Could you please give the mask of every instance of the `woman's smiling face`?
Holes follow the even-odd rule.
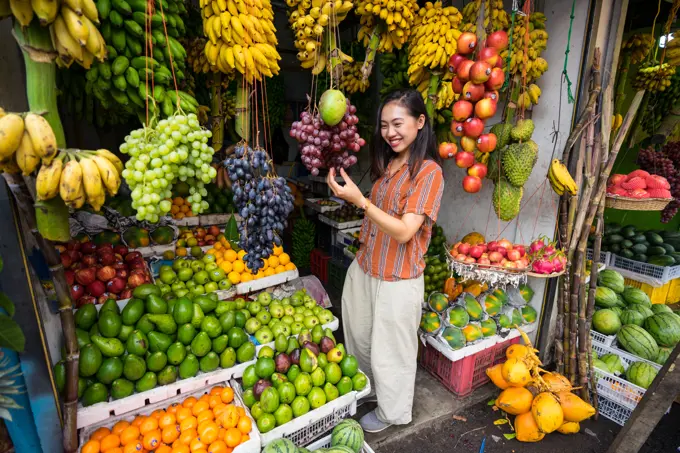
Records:
[[[396,153],[401,153],[408,150],[415,140],[419,131],[424,125],[425,118],[422,116],[418,118],[413,117],[407,108],[404,107],[397,102],[391,102],[383,107],[381,117],[381,136]]]

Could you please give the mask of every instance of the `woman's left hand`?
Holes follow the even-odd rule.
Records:
[[[358,187],[347,174],[344,169],[340,169],[340,176],[343,178],[345,185],[343,186],[337,183],[335,179],[336,177],[335,169],[331,168],[327,177],[327,183],[335,196],[355,205],[356,207],[361,207],[364,197],[361,191]]]

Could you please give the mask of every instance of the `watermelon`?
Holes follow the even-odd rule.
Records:
[[[508,299],[507,293],[502,289],[500,288],[495,288],[491,294],[497,298],[501,303],[502,304],[506,304]]]
[[[273,441],[266,445],[266,446],[262,451],[262,453],[297,453],[298,449],[290,440],[282,438]]]
[[[483,316],[483,312],[481,304],[477,301],[473,295],[469,293],[464,293],[463,298],[463,302],[465,306],[467,312],[471,320],[476,321],[480,320]]]
[[[481,296],[484,304],[484,308],[486,312],[489,316],[497,316],[500,312],[503,306],[503,301],[496,296],[496,295],[492,293],[488,293],[488,294]]]
[[[624,310],[621,307],[617,306],[615,307],[608,308],[611,310],[616,313],[620,318]]]
[[[593,363],[593,367],[599,369],[608,373],[611,373],[611,371],[608,367],[606,363],[599,359],[593,358],[592,363]]]
[[[461,329],[454,327],[446,327],[442,333],[442,337],[453,350],[457,350],[463,348],[466,344],[466,338]]]
[[[449,323],[453,326],[461,328],[468,324],[470,320],[470,318],[465,308],[461,306],[453,306],[449,311]]]
[[[311,453],[307,448],[303,447],[298,447],[297,453]],[[320,450],[315,450],[318,451]]]
[[[341,422],[333,429],[331,437],[331,447],[342,446],[348,447],[356,453],[360,452],[364,443],[364,433],[362,428],[358,422],[352,419],[346,419]]]
[[[501,314],[499,318],[498,317],[498,322],[499,326],[503,329],[508,329],[512,328],[512,322],[510,317],[506,314]]]
[[[597,282],[598,286],[603,286],[608,288],[612,290],[617,293],[622,293],[624,290],[624,280],[623,276],[619,273],[610,269],[606,269],[599,272]]]
[[[664,304],[652,304],[651,309],[654,314],[663,313],[673,313],[673,312],[670,307]]]
[[[532,299],[534,295],[534,292],[532,288],[526,284],[520,284],[518,290],[519,288],[520,293],[526,302],[529,303]]]
[[[627,304],[639,304],[644,305],[648,307],[652,307],[651,301],[648,295],[642,290],[638,288],[628,286],[624,290],[622,294],[623,299],[625,300]]]
[[[522,325],[524,320],[522,316],[521,312],[518,308],[514,308],[512,311],[511,320],[513,326],[517,325],[518,326]]]
[[[490,318],[486,320],[485,320],[480,323],[483,336],[485,337],[489,337],[495,335],[497,332],[497,326],[496,321]]]
[[[600,307],[608,308],[616,306],[618,302],[615,291],[603,286],[597,286],[595,294],[595,304]]]
[[[470,323],[462,329],[462,331],[465,337],[467,342],[470,343],[480,339],[483,335],[482,329],[478,323]]]
[[[611,373],[617,375],[617,376],[623,374],[625,370],[623,363],[618,355],[610,353],[602,356],[598,359],[607,364],[607,366]]]
[[[617,342],[627,351],[631,353],[647,360],[654,360],[658,354],[658,346],[654,338],[646,331],[642,327],[634,325],[625,325],[617,332]]]
[[[600,309],[595,312],[592,319],[592,325],[594,330],[605,335],[612,335],[617,333],[621,327],[621,321],[616,313],[609,309]]]
[[[636,311],[642,314],[645,319],[650,316],[654,314],[649,307],[646,306],[642,304],[631,304],[628,308],[628,310],[631,310]]]
[[[647,318],[644,323],[644,327],[656,341],[659,346],[670,347],[674,347],[680,340],[680,323],[674,315],[669,313],[659,313]]]
[[[639,326],[643,326],[645,319],[644,315],[638,311],[630,309],[624,310],[620,318],[622,324],[633,324]]]
[[[625,301],[620,293],[616,293],[617,299],[617,306],[622,308],[626,308],[627,306],[626,302]]]
[[[596,350],[594,349],[592,349],[591,352],[592,358],[593,360],[598,359],[598,354]]]
[[[659,349],[659,353],[655,359],[654,360],[655,363],[662,365],[664,365],[673,350],[670,348],[661,347]]]
[[[441,328],[441,319],[438,313],[431,312],[423,312],[421,317],[420,328],[426,333],[434,333]]]
[[[532,307],[528,305],[521,308],[521,314],[525,322],[525,323],[530,324],[536,321],[537,315],[537,314],[536,310]]]
[[[336,445],[322,451],[325,453],[356,453],[354,450],[346,446],[340,445]]]
[[[630,382],[642,388],[646,389],[650,386],[659,371],[648,363],[639,361],[631,364],[626,372],[626,379]]]
[[[428,299],[428,305],[432,311],[439,313],[445,311],[448,306],[449,302],[447,297],[445,294],[438,292],[433,292]]]

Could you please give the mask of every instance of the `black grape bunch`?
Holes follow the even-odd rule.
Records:
[[[246,144],[239,144],[235,149],[235,154],[225,160],[224,164],[232,184],[233,200],[238,212],[243,219],[242,229],[238,245],[247,252],[243,259],[249,270],[255,273],[264,265],[263,260],[272,255],[273,247],[282,245],[281,234],[287,224],[287,218],[294,209],[294,198],[284,178],[276,176],[273,171],[273,164],[264,149],[258,147],[254,149]]]

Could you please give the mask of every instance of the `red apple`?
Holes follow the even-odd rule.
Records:
[[[88,241],[83,243],[80,249],[82,253],[87,254],[92,254],[96,252],[97,246],[92,242]]]
[[[76,308],[79,308],[87,304],[95,304],[97,300],[93,297],[88,295],[86,295],[81,297],[76,301]]]
[[[126,263],[125,263],[121,260],[114,262],[112,265],[113,268],[117,270],[120,269],[126,269],[127,271],[128,267]]]
[[[487,81],[485,82],[485,86],[487,90],[492,91],[499,90],[503,85],[505,81],[505,76],[504,71],[500,68],[494,67],[491,71]]]
[[[66,243],[66,249],[69,250],[73,250],[77,251],[81,249],[82,247],[82,243],[74,239],[72,239]]]
[[[504,239],[499,240],[498,243],[499,247],[502,247],[506,249],[507,250],[511,250],[513,247],[512,243],[506,239],[502,238]]]
[[[485,91],[483,98],[488,98],[496,102],[497,102],[499,98],[499,94],[498,91]]]
[[[453,121],[451,123],[451,131],[455,137],[461,137],[464,135],[463,122]]]
[[[476,259],[472,257],[467,257],[464,261],[464,262],[469,264],[476,263]]]
[[[74,284],[70,286],[70,292],[71,298],[74,302],[75,301],[81,298],[85,293],[85,289],[82,285],[78,284]]]
[[[470,256],[476,259],[480,258],[483,252],[482,248],[477,245],[470,247],[469,256]]]
[[[129,287],[133,289],[140,285],[145,283],[145,278],[143,275],[139,274],[131,274],[127,282]]]
[[[462,94],[464,85],[467,82],[464,82],[456,76],[455,76],[452,81],[452,89],[454,93],[458,94]]]
[[[497,103],[489,98],[484,98],[477,102],[474,109],[476,116],[484,120],[492,117],[495,115],[497,107]]]
[[[465,243],[461,243],[458,247],[459,253],[467,256],[469,254],[471,246],[469,244]]]
[[[142,260],[136,260],[129,263],[128,264],[129,269],[132,270],[140,269],[145,270],[146,268],[145,262]]]
[[[456,165],[461,168],[467,168],[471,167],[474,163],[475,159],[474,158],[474,154],[470,152],[464,151],[459,151],[455,157]]]
[[[506,248],[499,245],[498,244],[496,251],[502,255],[504,257],[508,256],[507,255],[507,250]]]
[[[105,251],[111,251],[109,252],[113,253],[113,245],[110,243],[106,243],[98,245],[96,249],[98,253],[102,253]]]
[[[480,152],[487,153],[495,150],[497,143],[497,138],[495,134],[491,133],[480,135],[477,141],[477,147]]]
[[[493,251],[489,253],[489,257],[490,261],[496,263],[496,262],[500,262],[503,258],[503,255],[497,251]]]
[[[71,267],[73,263],[73,261],[71,257],[68,253],[69,252],[65,252],[60,255],[60,259],[63,267],[67,269]]]
[[[492,68],[490,64],[484,61],[476,61],[470,69],[470,81],[476,84],[482,84],[488,80],[492,70]]]
[[[114,264],[117,260],[114,254],[112,253],[105,253],[99,256],[99,263],[103,265],[104,266],[109,266]]]
[[[127,247],[123,245],[118,245],[113,248],[114,253],[119,255],[123,256],[127,255],[129,251]]]
[[[514,250],[516,250],[520,253],[520,257],[524,257],[526,254],[526,250],[524,246],[525,245],[515,245],[514,248]]]
[[[492,241],[487,244],[490,251],[496,251],[498,247],[498,245],[496,241]]]
[[[140,252],[134,251],[125,255],[124,260],[127,262],[129,262],[137,258],[143,258]]]
[[[454,54],[449,58],[448,67],[449,72],[455,72],[459,64],[463,61],[467,59],[465,56],[458,54]]]
[[[106,292],[102,293],[97,299],[97,304],[102,304],[106,303],[110,299],[114,300],[118,300],[117,296],[114,294]]]
[[[490,259],[487,257],[482,257],[477,260],[477,262],[478,264],[483,265],[490,265],[491,263]]]
[[[504,30],[499,30],[487,36],[486,45],[495,49],[499,52],[503,51],[507,47],[509,43],[509,39],[507,34]]]
[[[82,259],[82,255],[79,251],[73,250],[68,250],[67,253],[69,256],[73,264],[74,263],[78,262]]]
[[[205,246],[206,244],[204,240],[199,240],[197,243],[198,246],[201,247]]]
[[[479,51],[478,60],[484,61],[490,65],[490,67],[494,67],[501,58],[499,54],[498,50],[492,47],[485,47]]]
[[[507,258],[512,261],[516,261],[520,259],[521,257],[520,253],[518,250],[514,249],[513,250],[509,250],[507,253]]]
[[[129,275],[129,273],[127,269],[121,268],[123,269],[116,269],[116,273],[115,276],[118,277],[125,279],[127,279]]]
[[[466,137],[477,138],[483,133],[484,127],[484,122],[478,118],[474,117],[472,118],[468,118],[463,124],[463,132]]]
[[[473,176],[480,178],[480,179],[485,177],[488,171],[487,166],[484,164],[480,162],[476,162],[469,168],[468,169],[468,175]]]
[[[465,151],[472,153],[475,151],[476,147],[476,141],[474,138],[465,136],[460,139],[461,148]]]
[[[457,68],[456,72],[456,76],[463,82],[467,82],[470,77],[470,70],[474,63],[472,60],[466,60],[461,62]]]
[[[449,159],[453,157],[457,152],[457,147],[455,143],[443,142],[438,147],[439,154],[442,159]]]
[[[64,272],[65,277],[68,284],[69,285],[73,285],[75,281],[75,274],[74,270],[68,269],[67,268]]]
[[[467,81],[464,86],[462,93],[464,99],[473,102],[479,101],[483,97],[485,90],[483,84],[476,84],[471,81]]]
[[[463,32],[459,37],[457,41],[457,49],[459,54],[466,55],[470,54],[474,51],[477,44],[477,37],[475,34],[468,32]]]
[[[104,283],[98,280],[96,280],[86,286],[86,290],[88,294],[92,295],[94,297],[98,297],[102,295],[106,290],[106,287]]]
[[[481,190],[482,182],[480,178],[476,176],[468,176],[470,175],[464,177],[463,182],[463,187],[466,192],[471,193],[477,193]]]
[[[125,289],[126,283],[125,279],[118,277],[116,277],[107,282],[106,287],[107,291],[112,293],[117,294],[121,292]]]
[[[474,109],[473,104],[465,100],[459,100],[453,104],[452,110],[453,118],[457,121],[462,122],[466,120],[466,119],[470,117]]]
[[[129,288],[126,288],[121,292],[119,296],[120,300],[127,299],[131,298],[133,290]]]
[[[96,269],[93,267],[89,267],[85,268],[79,269],[75,272],[75,281],[81,285],[86,286],[92,283],[96,280]]]
[[[466,255],[462,254],[459,254],[455,256],[455,259],[459,261],[463,261],[464,262],[468,257]]]
[[[103,282],[107,282],[112,279],[116,276],[116,269],[115,269],[111,266],[104,266],[98,270],[97,273],[97,278]]]

